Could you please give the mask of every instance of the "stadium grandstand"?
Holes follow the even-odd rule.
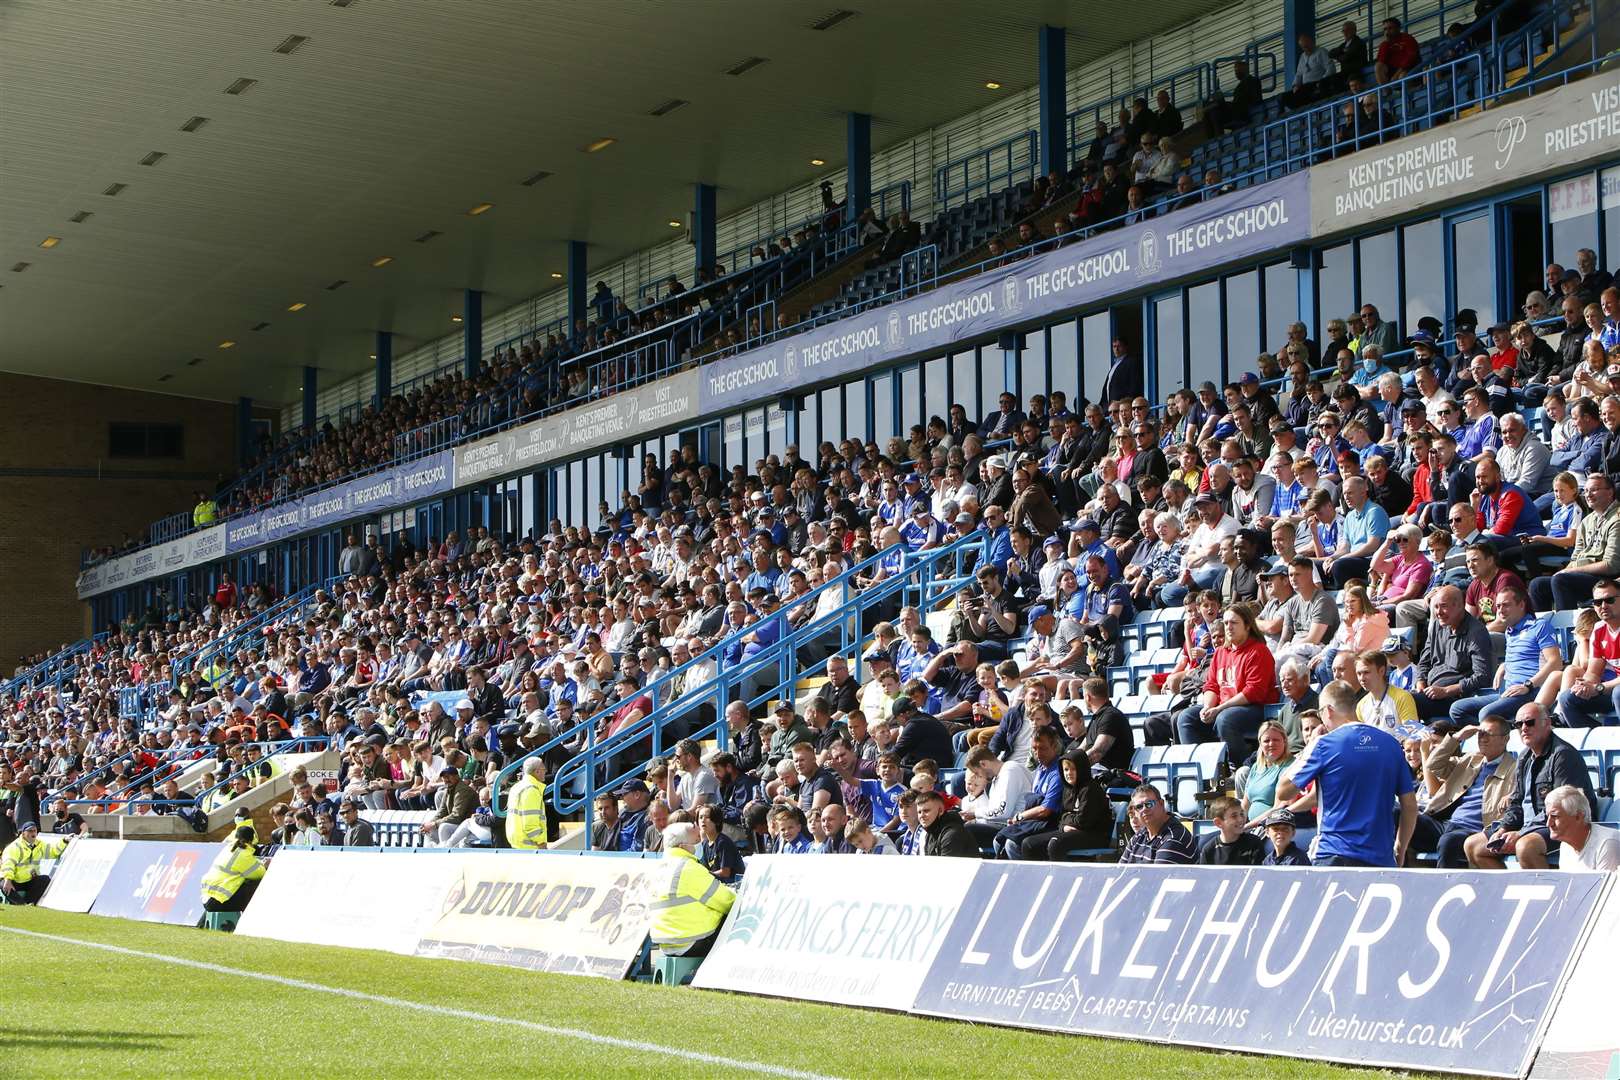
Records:
[[[904,1073],[977,1022],[1047,1032],[981,1031],[961,1053],[1021,1070],[1142,1052],[1139,1067],[1317,1075],[1342,1065],[1536,1077],[1620,1075],[1620,1043],[1598,1016],[1620,948],[1620,518],[1620,24],[1604,0],[1164,0],[1121,21],[1084,2],[682,3],[357,0],[131,0],[65,15],[50,0],[14,0],[0,11],[0,239],[10,250],[0,303],[8,425],[0,698],[0,957],[110,949],[130,979],[216,979],[219,992],[338,994],[331,1007],[438,1012],[576,1046],[558,1072],[700,1067],[794,1076]],[[796,999],[740,1004],[751,1028],[781,1030],[825,1004],[867,1010],[879,1052],[863,1066],[838,1040],[798,1048],[606,1020],[661,999],[584,997],[488,965]],[[483,963],[462,985],[546,988],[545,1022],[409,993],[444,971],[414,959],[352,988],[332,976],[357,949]],[[92,914],[188,928],[121,937]],[[201,1060],[163,1046],[153,1072],[200,1072]],[[42,1060],[40,1075],[101,1070],[84,1055]],[[1076,1034],[1172,1046],[1092,1047]]]

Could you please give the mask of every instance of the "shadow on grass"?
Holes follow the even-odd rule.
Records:
[[[0,1028],[0,1045],[8,1048],[51,1049],[84,1049],[121,1051],[162,1049],[165,1042],[171,1042],[182,1037],[176,1033],[144,1031],[120,1031],[100,1029],[60,1029],[52,1030]]]

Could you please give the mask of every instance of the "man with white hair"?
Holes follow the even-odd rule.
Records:
[[[1561,842],[1559,868],[1563,870],[1607,872],[1620,868],[1620,834],[1610,828],[1595,826],[1590,819],[1590,806],[1583,792],[1571,785],[1562,785],[1549,792],[1544,801],[1548,829],[1551,838]]]
[[[523,761],[522,778],[511,791],[506,824],[507,841],[513,849],[543,849],[547,847],[548,835],[545,802],[545,785],[546,767],[543,755],[536,754]]]
[[[650,934],[653,945],[668,956],[705,957],[714,943],[721,925],[736,899],[736,891],[723,884],[695,857],[693,850],[698,841],[696,825],[685,822],[670,824],[663,832],[664,868],[654,873],[653,918]]]

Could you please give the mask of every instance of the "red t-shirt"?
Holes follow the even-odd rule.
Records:
[[[1592,656],[1606,660],[1606,675],[1611,678],[1620,674],[1620,631],[1610,629],[1607,623],[1600,620],[1593,631],[1590,640],[1590,651]]]
[[[1488,582],[1471,580],[1465,594],[1465,602],[1468,607],[1477,608],[1481,621],[1488,623],[1494,620],[1495,614],[1494,606],[1497,593],[1503,588],[1511,585],[1527,592],[1527,587],[1519,576],[1511,571],[1499,569],[1497,575]]]

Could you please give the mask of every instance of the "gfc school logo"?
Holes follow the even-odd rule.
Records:
[[[786,347],[784,357],[784,367],[785,375],[790,379],[794,377],[796,373],[798,365],[798,356],[796,346],[790,345]]]
[[[903,334],[901,328],[901,320],[898,313],[891,313],[887,318],[886,339],[888,349],[897,350],[903,346]]]
[[[1003,281],[1003,296],[1004,306],[1010,314],[1018,314],[1022,307],[1022,292],[1020,282],[1016,275]]]
[[[1159,248],[1159,238],[1156,230],[1151,228],[1143,230],[1138,242],[1138,278],[1157,274],[1161,268],[1161,260]]]

